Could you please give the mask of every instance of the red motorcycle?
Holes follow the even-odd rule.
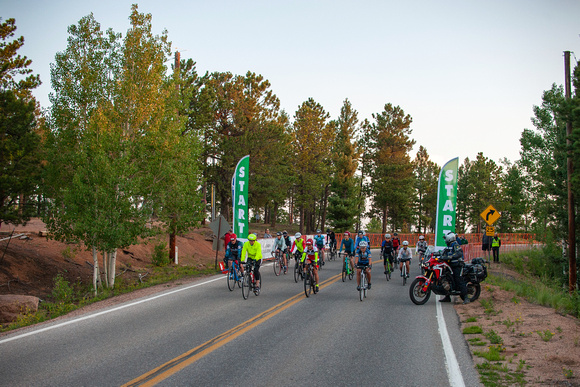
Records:
[[[428,301],[432,292],[438,295],[448,296],[460,294],[459,290],[454,288],[454,284],[451,267],[446,261],[441,259],[442,251],[433,252],[431,245],[425,253],[425,259],[421,265],[424,275],[417,276],[411,284],[409,291],[411,301],[417,305],[423,305]],[[466,263],[462,270],[462,277],[466,284],[469,298],[472,303],[479,298],[481,290],[480,284],[487,276],[487,269],[485,266],[485,261],[481,258],[474,258],[471,263]]]

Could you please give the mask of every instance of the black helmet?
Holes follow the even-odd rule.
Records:
[[[277,236],[281,236],[282,235],[281,232],[277,232],[276,234]]]

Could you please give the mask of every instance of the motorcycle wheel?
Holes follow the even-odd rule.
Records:
[[[481,292],[481,288],[479,283],[471,283],[471,282],[467,284],[468,297],[471,303],[479,298]]]
[[[428,289],[425,293],[422,288],[425,282],[425,280],[421,278],[416,278],[411,284],[409,290],[409,294],[412,302],[417,305],[422,305],[426,303],[429,299],[431,294],[431,289]]]

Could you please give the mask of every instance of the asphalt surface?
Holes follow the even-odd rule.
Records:
[[[355,279],[342,282],[340,278],[342,262],[327,262],[320,272],[321,291],[306,299],[301,282],[295,283],[290,270],[287,275],[275,276],[271,264],[265,263],[261,269],[263,279],[261,295],[244,300],[240,289],[229,292],[224,275],[208,278],[144,298],[79,317],[41,325],[0,338],[0,386],[115,386],[126,385],[193,386],[233,386],[244,385],[267,386],[313,385],[321,386],[382,385],[394,386],[451,385],[437,318],[436,296],[423,306],[415,306],[409,299],[409,284],[418,271],[416,263],[411,265],[411,278],[404,287],[398,274],[386,282],[381,262],[373,265],[372,288],[363,302],[359,300]],[[451,304],[443,304],[441,309],[464,384],[468,386],[479,385],[478,377],[459,327],[458,317]]]

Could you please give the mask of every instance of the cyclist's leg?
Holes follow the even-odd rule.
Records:
[[[254,274],[256,282],[256,286],[259,287],[260,285],[260,279],[261,279],[260,275],[260,271],[259,271],[261,263],[261,260],[259,260],[254,262]]]
[[[402,273],[404,261],[402,259],[399,264],[399,267],[400,271],[402,277],[403,273],[403,271]]]
[[[409,277],[410,269],[410,262],[411,260],[410,259],[406,261],[406,269],[407,277]]]
[[[313,273],[315,281],[315,283],[318,287],[319,279],[318,269],[316,265],[316,264],[313,263]]]

